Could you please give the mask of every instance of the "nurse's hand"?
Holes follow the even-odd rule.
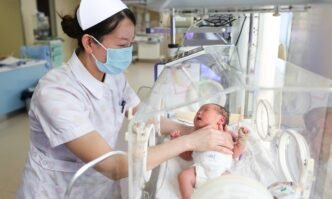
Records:
[[[214,129],[210,126],[208,126],[197,130],[190,134],[184,136],[188,136],[188,140],[190,145],[190,149],[191,147],[193,151],[217,151],[222,152],[228,154],[232,154],[233,145],[233,141],[231,135],[228,133],[220,132],[222,131]]]

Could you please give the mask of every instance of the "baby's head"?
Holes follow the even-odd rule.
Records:
[[[229,120],[229,114],[227,110],[223,107],[217,104],[211,103],[207,104],[205,104],[201,106],[199,110],[197,112],[194,119],[194,125],[196,129],[204,127],[210,125],[214,126],[216,129],[225,130],[226,130],[226,125],[228,124]]]

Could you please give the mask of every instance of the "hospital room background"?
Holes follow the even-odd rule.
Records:
[[[192,122],[192,116],[187,112],[195,109],[197,101],[188,90],[192,103],[184,107],[177,93],[164,93],[174,86],[181,90],[188,82],[205,79],[204,85],[198,84],[208,93],[222,92],[216,98],[226,104],[231,111],[231,122],[247,125],[255,138],[263,140],[263,145],[276,146],[277,160],[284,158],[286,163],[280,163],[278,167],[282,181],[298,181],[302,188],[301,198],[332,198],[332,108],[332,55],[332,25],[332,2],[296,0],[292,1],[241,1],[237,4],[233,4],[228,1],[206,1],[203,6],[196,0],[190,5],[176,1],[138,0],[136,1],[124,1],[135,14],[137,21],[132,63],[125,73],[131,85],[143,102],[145,110],[140,110],[134,122],[150,119],[144,117],[149,114],[153,117],[165,114],[182,122]],[[29,124],[27,112],[34,87],[42,76],[54,68],[60,67],[71,55],[76,45],[76,41],[69,38],[62,31],[58,14],[70,14],[80,2],[79,0],[0,0],[0,195],[0,199],[15,198],[15,193],[19,185],[29,146]],[[171,183],[174,171],[168,171],[173,162],[159,168],[157,173],[140,173],[135,166],[143,160],[133,158],[133,171],[138,173],[129,186],[140,185],[140,180],[134,179],[141,175],[146,186],[154,182],[158,188],[163,187],[158,193],[152,193],[151,188],[143,187],[142,190],[130,189],[131,193],[140,194],[148,194],[150,198],[176,198],[177,193],[169,194],[166,189],[174,191]],[[126,136],[126,132],[135,134],[130,121],[126,120],[121,130],[123,135],[118,146],[119,150],[128,151],[128,146],[137,146],[137,142],[131,143]],[[263,176],[255,173],[246,177],[256,177],[263,185],[267,185],[274,176]],[[270,166],[273,160],[263,161],[255,158],[254,163],[261,169]],[[182,78],[182,82],[167,78],[176,75]],[[245,171],[240,169],[241,164],[234,172],[240,175]],[[234,78],[220,80],[226,75],[233,77],[234,73]],[[249,151],[260,150],[251,145]],[[246,158],[242,163],[254,164]],[[127,193],[128,184],[121,187]],[[162,98],[165,94],[169,95],[172,99]],[[151,108],[155,103],[159,104],[157,109]],[[180,68],[187,64],[190,70]],[[221,82],[222,87],[211,82]],[[150,146],[152,140],[143,142]],[[282,144],[282,139],[287,139],[286,144]],[[302,149],[307,152],[302,158]],[[282,130],[289,137],[283,137]],[[294,149],[288,144],[300,147]],[[285,152],[280,152],[283,145]],[[182,70],[171,70],[178,67]],[[253,144],[259,142],[252,139]],[[198,64],[199,70],[194,69]],[[154,178],[160,179],[157,183]]]

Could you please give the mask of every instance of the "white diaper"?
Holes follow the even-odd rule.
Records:
[[[232,155],[228,155],[221,153],[213,151],[208,151],[206,152],[193,152],[193,159],[195,168],[196,176],[196,181],[195,188],[199,187],[207,181],[207,180],[215,178],[222,175],[223,173],[231,168],[233,162]]]

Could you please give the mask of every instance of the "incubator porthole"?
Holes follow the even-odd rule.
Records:
[[[255,121],[258,134],[262,140],[267,141],[271,140],[274,136],[276,133],[275,124],[275,120],[273,111],[271,106],[269,102],[265,100],[260,100],[258,103],[256,111],[256,116]]]
[[[278,153],[279,163],[283,174],[286,180],[294,182],[300,182],[305,169],[307,169],[307,162],[310,158],[310,154],[308,146],[305,140],[302,135],[293,130],[288,129],[281,134],[279,142]]]

